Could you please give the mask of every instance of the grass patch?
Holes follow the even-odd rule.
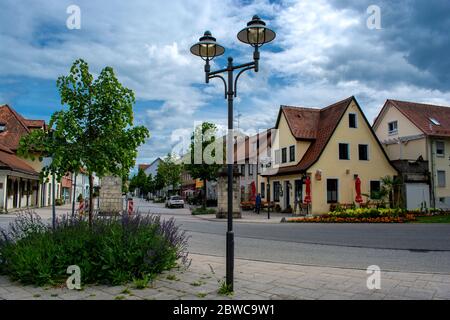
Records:
[[[416,219],[415,223],[450,223],[450,215],[437,215],[433,216],[418,216]]]
[[[141,278],[137,278],[133,279],[133,284],[136,289],[141,290],[147,288],[153,277],[152,277],[148,275],[145,275]]]
[[[231,286],[230,286],[224,281],[223,280],[220,284],[218,292],[219,295],[224,295],[229,296],[233,295],[233,290],[232,292]]]
[[[168,280],[175,281],[179,281],[180,279],[176,277],[176,275],[171,274],[167,276],[166,279]]]
[[[119,293],[123,294],[131,294],[131,291],[127,288],[126,288]]]
[[[207,293],[199,293],[198,292],[197,297],[202,298],[206,297],[207,295]]]
[[[118,296],[117,296],[113,299],[118,300],[124,300],[125,298],[125,296],[120,295]]]
[[[196,287],[200,286],[204,284],[205,283],[201,281],[198,281],[190,283],[190,285]]]
[[[200,207],[192,210],[192,215],[205,215],[216,214],[216,210],[214,209],[208,208],[204,208]]]

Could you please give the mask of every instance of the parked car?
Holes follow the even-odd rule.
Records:
[[[171,208],[175,207],[179,207],[184,208],[184,200],[179,196],[171,196],[166,202],[166,207]]]

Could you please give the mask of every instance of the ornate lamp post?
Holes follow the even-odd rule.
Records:
[[[225,88],[225,99],[228,99],[228,129],[227,168],[228,181],[227,200],[228,207],[227,216],[226,255],[226,282],[229,288],[233,291],[234,251],[233,214],[232,202],[233,164],[234,161],[232,148],[233,138],[233,100],[237,95],[236,87],[237,81],[243,72],[253,69],[257,73],[259,69],[259,58],[260,60],[259,48],[266,43],[271,42],[276,36],[275,32],[266,27],[265,22],[255,15],[250,22],[247,23],[247,27],[243,29],[237,34],[237,38],[241,41],[254,47],[253,62],[237,65],[233,65],[233,58],[229,56],[227,67],[216,71],[211,71],[210,66],[210,61],[216,57],[224,54],[225,48],[218,44],[210,32],[206,31],[199,41],[191,47],[191,53],[202,58],[205,62],[205,82],[209,83],[209,79],[218,78],[223,81]],[[227,82],[221,74],[223,73],[227,73]],[[234,75],[234,70],[240,70],[235,78]]]

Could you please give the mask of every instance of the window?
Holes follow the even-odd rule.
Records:
[[[0,123],[0,132],[6,131],[6,124],[4,123]]]
[[[282,163],[286,163],[287,161],[287,148],[282,148]]]
[[[388,134],[392,135],[393,134],[397,134],[398,132],[398,125],[397,121],[393,121],[388,123]]]
[[[356,114],[354,113],[349,113],[349,127],[352,128],[357,128],[357,121]]]
[[[242,164],[241,167],[241,174],[244,175],[245,175],[245,164]]]
[[[248,166],[249,170],[249,175],[253,175],[253,170],[254,172],[253,168],[253,164],[249,164],[249,168]]]
[[[275,164],[279,164],[281,159],[280,158],[280,150],[275,150]]]
[[[445,187],[446,185],[446,172],[442,170],[443,171],[439,170],[437,172],[437,179],[438,187]]]
[[[345,143],[339,143],[339,159],[342,160],[349,160],[349,145]]]
[[[368,145],[360,144],[358,145],[359,159],[360,160],[369,160],[368,157]]]
[[[327,179],[327,203],[334,203],[338,202],[338,180],[336,179]]]
[[[265,183],[263,182],[261,182],[261,186],[260,190],[261,198],[265,198]]]
[[[296,161],[295,160],[295,145],[293,145],[289,147],[289,158],[290,162]]]
[[[445,145],[443,141],[436,141],[436,155],[439,157],[444,157],[445,153]]]
[[[370,198],[373,199],[380,199],[381,182],[379,181],[370,181]]]
[[[280,189],[281,185],[279,181],[273,183],[274,200],[274,201],[279,202],[280,200]]]
[[[441,125],[439,121],[434,118],[429,118],[429,119],[432,123],[433,124],[439,126]]]

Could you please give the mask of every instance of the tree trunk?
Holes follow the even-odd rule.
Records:
[[[206,204],[207,194],[207,190],[206,179],[202,181],[204,182],[203,188],[204,192],[203,197],[203,201],[202,205],[203,209],[206,209]]]
[[[89,173],[89,225],[92,226],[93,214],[93,177],[92,173]]]

